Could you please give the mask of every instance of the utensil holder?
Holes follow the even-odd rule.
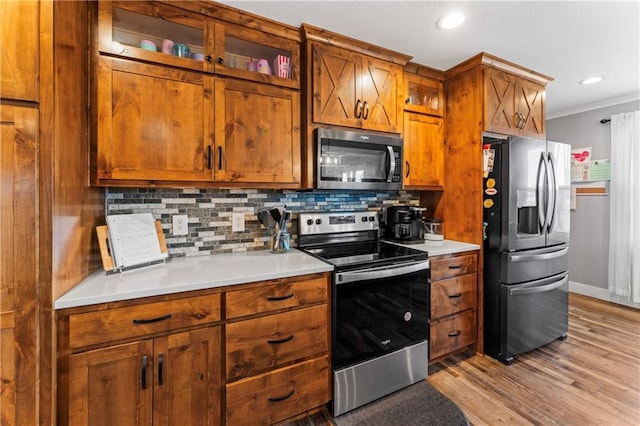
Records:
[[[282,229],[274,228],[273,227],[270,242],[270,251],[277,254],[280,253],[289,253],[291,246],[291,238],[286,227]]]

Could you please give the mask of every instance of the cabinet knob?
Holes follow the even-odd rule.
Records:
[[[405,100],[405,104],[409,104],[410,100],[410,98],[406,98]]]
[[[224,59],[222,57],[218,57],[216,60],[218,64],[224,64]]]
[[[205,58],[207,62],[212,63],[213,59],[211,55],[207,55]]]

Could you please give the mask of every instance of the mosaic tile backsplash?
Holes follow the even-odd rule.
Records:
[[[285,205],[291,213],[291,222],[287,225],[292,237],[292,246],[296,247],[299,212],[318,211],[379,211],[384,207],[397,204],[419,206],[419,191],[377,192],[302,191],[276,190],[220,189],[147,189],[111,188],[106,191],[105,210],[107,215],[151,212],[156,219],[161,221],[170,256],[190,256],[269,249],[270,231],[261,225],[257,218],[257,213],[264,209],[281,208]],[[172,236],[172,217],[176,214],[188,214],[188,236]],[[241,212],[245,214],[245,230],[241,232],[232,232],[232,213]]]

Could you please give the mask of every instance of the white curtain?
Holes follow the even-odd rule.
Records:
[[[610,194],[610,235],[609,256],[608,285],[610,293],[627,299],[635,303],[640,303],[640,111],[618,114],[611,117],[611,171]]]

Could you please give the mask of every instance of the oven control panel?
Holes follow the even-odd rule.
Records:
[[[339,232],[347,232],[379,230],[379,224],[377,212],[373,211],[366,211],[364,212],[347,212],[325,213],[299,213],[299,231],[300,235],[325,234]]]

